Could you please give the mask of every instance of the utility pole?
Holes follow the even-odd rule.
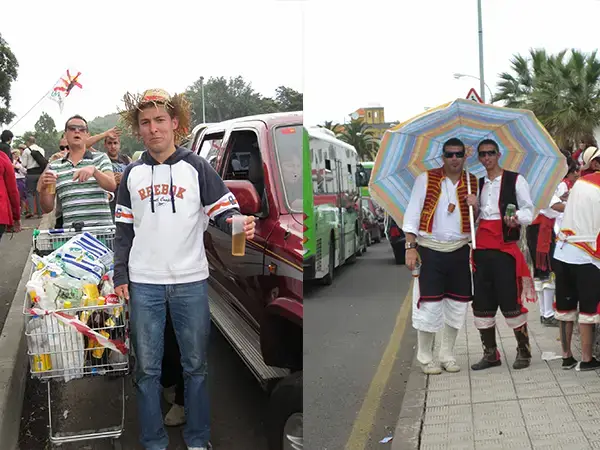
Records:
[[[204,77],[202,76],[200,77],[201,87],[202,109],[202,119],[203,123],[206,123],[205,110],[205,104],[204,85]]]
[[[479,51],[480,79],[480,93],[483,103],[486,103],[485,92],[484,69],[483,46],[483,41],[482,18],[482,13],[481,0],[477,0],[478,8],[478,25],[479,47]]]

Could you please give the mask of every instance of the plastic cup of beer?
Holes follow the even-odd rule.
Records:
[[[240,215],[236,215],[232,217],[232,256],[245,256],[246,236],[244,230],[245,220],[245,216]]]
[[[49,170],[47,172],[55,177],[55,181],[52,183],[47,185],[46,188],[46,192],[49,194],[55,194],[56,192],[56,180],[57,174],[55,171]]]

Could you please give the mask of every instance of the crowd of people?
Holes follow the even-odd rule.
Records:
[[[136,97],[126,95],[126,107],[121,115],[134,134],[143,141],[145,150],[136,162],[120,152],[120,131],[114,128],[95,136],[90,136],[87,120],[77,114],[67,119],[58,151],[47,159],[45,151],[35,144],[35,138],[28,139],[23,149],[11,149],[12,133],[7,130],[2,133],[0,160],[0,237],[5,230],[20,231],[21,203],[28,204],[28,215],[55,212],[57,228],[69,228],[78,222],[88,226],[115,226],[114,271],[115,293],[129,301],[133,350],[136,360],[135,374],[141,443],[147,449],[166,449],[169,441],[163,425],[184,425],[183,436],[189,450],[205,450],[210,447],[210,424],[207,380],[207,351],[210,326],[207,279],[209,274],[203,239],[209,220],[226,233],[231,234],[233,216],[241,214],[236,200],[223,181],[207,161],[179,145],[189,130],[190,106],[182,95],[170,95],[162,89],[151,89]],[[254,217],[245,216],[244,229],[247,240],[254,237]],[[161,382],[164,396],[174,405],[164,418],[161,409]],[[105,152],[95,150],[93,146],[104,141]]]
[[[582,142],[576,152],[564,152],[568,168],[565,178],[558,186],[549,205],[536,215],[528,183],[522,175],[504,169],[498,164],[502,153],[494,140],[483,140],[477,148],[479,160],[486,170],[486,175],[478,180],[470,173],[471,194],[467,194],[467,178],[464,166],[467,149],[461,140],[454,138],[444,143],[442,152],[443,166],[417,176],[402,226],[406,236],[406,264],[410,270],[418,270],[418,280],[414,283],[413,326],[418,332],[417,358],[426,374],[461,371],[453,352],[457,335],[465,320],[468,304],[472,304],[475,326],[479,331],[483,347],[483,358],[471,366],[471,370],[482,370],[502,364],[496,340],[496,315],[499,308],[516,337],[517,352],[513,368],[518,370],[530,367],[532,355],[529,338],[527,302],[538,302],[543,326],[559,327],[562,350],[562,368],[584,371],[600,369],[600,362],[593,356],[594,324],[599,322],[600,286],[596,281],[600,275],[600,150],[594,142]],[[582,361],[576,361],[571,350],[571,340],[575,320],[579,323],[582,346]],[[522,227],[526,227],[526,241],[533,265],[532,271],[520,246]],[[477,226],[474,250],[470,249],[471,231],[469,208],[473,208]],[[438,358],[433,355],[434,334],[443,331]]]

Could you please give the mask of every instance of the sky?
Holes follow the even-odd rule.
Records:
[[[305,34],[304,120],[307,125],[320,124],[327,120],[341,123],[350,119],[348,115],[360,107],[378,104],[385,106],[385,121],[405,120],[423,112],[425,107],[433,107],[458,98],[464,98],[473,86],[479,91],[479,81],[471,78],[454,79],[453,73],[462,73],[479,77],[479,62],[477,0],[370,0],[355,8],[348,7],[348,2],[334,0],[308,1],[305,10]],[[510,71],[510,58],[516,53],[527,54],[530,48],[544,48],[552,54],[569,47],[588,52],[595,50],[600,42],[600,32],[590,19],[600,17],[600,0],[482,0],[484,58],[484,78],[487,85],[494,91],[500,72]],[[491,97],[486,88],[487,100]]]
[[[223,76],[227,78],[242,75],[257,91],[266,96],[274,96],[276,87],[284,85],[302,92],[302,2],[287,0],[226,0],[197,2],[174,0],[166,2],[131,0],[92,2],[64,2],[35,0],[3,2],[0,32],[19,61],[18,77],[11,90],[11,109],[17,116],[12,124],[25,115],[12,129],[16,136],[32,129],[42,112],[48,112],[61,130],[66,119],[74,114],[82,114],[87,120],[116,112],[126,91],[139,92],[152,87],[161,87],[172,93],[183,91],[200,77]],[[73,76],[80,70],[82,89],[75,88],[66,100],[62,115],[53,99],[44,99],[26,116],[27,111],[49,92],[68,68]]]

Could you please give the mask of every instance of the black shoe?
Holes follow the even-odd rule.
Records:
[[[559,326],[559,322],[553,315],[552,317],[546,318],[542,318],[542,324],[549,327],[557,327]]]
[[[499,358],[495,360],[492,360],[488,359],[488,357],[484,355],[484,356],[480,361],[476,363],[471,366],[471,369],[475,371],[487,369],[493,367],[500,366],[501,364],[501,359]]]
[[[591,360],[592,361],[584,362],[586,361],[581,361],[578,365],[576,369],[578,371],[588,371],[600,369],[600,361],[596,360],[593,356]]]
[[[570,357],[562,359],[562,369],[565,370],[569,370],[575,367],[578,363],[578,361],[572,356],[570,356]]]

